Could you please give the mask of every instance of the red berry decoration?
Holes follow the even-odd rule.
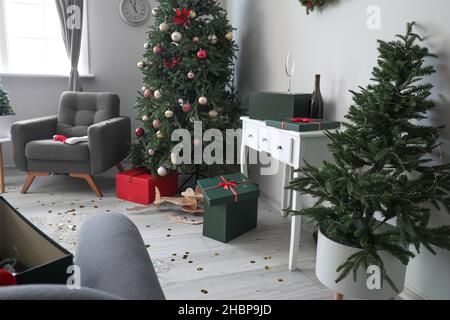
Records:
[[[136,136],[139,138],[143,136],[145,132],[143,128],[137,128],[135,132]]]
[[[17,284],[17,282],[15,276],[11,273],[3,269],[0,269],[0,287],[5,286],[12,286]]]
[[[198,59],[203,60],[205,60],[207,57],[207,53],[204,49],[200,49],[200,51],[198,51],[197,55]]]

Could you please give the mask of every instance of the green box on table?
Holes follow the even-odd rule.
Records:
[[[291,120],[281,121],[269,120],[265,121],[267,126],[286,130],[290,131],[301,132],[306,132],[322,130],[327,130],[340,129],[341,125],[341,122],[335,121],[322,120],[310,119],[304,119],[299,122],[294,122]]]
[[[274,120],[282,120],[287,118],[304,117],[309,117],[310,114],[312,94],[306,94],[283,93],[275,92],[251,92],[249,98],[249,117],[252,119],[265,121],[269,119]]]
[[[258,205],[258,200],[260,193],[259,187],[255,184],[251,183],[246,176],[240,173],[236,173],[210,179],[198,180],[198,185],[202,191],[205,197],[204,207],[205,207],[203,235],[221,242],[226,243],[257,227]]]

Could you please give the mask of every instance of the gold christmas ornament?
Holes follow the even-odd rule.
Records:
[[[167,176],[168,172],[169,171],[165,168],[161,166],[161,167],[158,168],[157,172],[159,176],[163,177]]]
[[[172,33],[171,37],[172,41],[174,41],[176,43],[180,42],[182,39],[182,34],[180,32],[176,31]]]
[[[153,16],[157,16],[159,9],[157,8],[153,8],[152,10],[152,14]]]
[[[144,69],[145,67],[145,63],[142,61],[141,61],[137,63],[137,67],[140,69]]]
[[[232,41],[234,37],[232,33],[231,32],[227,32],[225,36],[226,40],[231,41]]]
[[[163,139],[164,137],[164,136],[161,131],[158,131],[156,135],[158,139]]]
[[[218,112],[215,110],[211,110],[209,113],[209,117],[212,118],[217,118],[218,116]]]
[[[165,117],[168,118],[172,118],[174,115],[173,111],[169,110],[168,109],[165,113]]]
[[[169,25],[165,22],[164,22],[160,24],[159,27],[160,31],[163,32],[167,32],[169,29]]]
[[[162,94],[160,90],[156,90],[154,93],[154,94],[155,99],[159,99],[158,100],[162,98]]]
[[[201,96],[203,97],[200,97],[198,101],[200,105],[205,106],[208,104],[208,100],[205,96]]]
[[[193,9],[190,13],[190,18],[195,19],[197,16],[197,14]]]

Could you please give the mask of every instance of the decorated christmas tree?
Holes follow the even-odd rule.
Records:
[[[341,273],[338,281],[353,273],[355,278],[359,269],[365,270],[372,265],[379,266],[385,280],[394,285],[384,268],[383,261],[378,254],[379,250],[386,250],[406,265],[415,255],[410,246],[419,252],[422,247],[436,254],[436,246],[450,251],[450,226],[435,227],[429,226],[432,209],[450,210],[450,164],[442,164],[439,136],[441,127],[434,127],[421,120],[427,119],[427,114],[436,107],[430,98],[433,86],[423,80],[435,72],[434,67],[424,63],[434,56],[420,43],[421,39],[413,30],[413,24],[409,24],[406,35],[400,35],[398,40],[389,42],[379,41],[379,53],[378,64],[373,71],[373,83],[353,93],[354,101],[347,116],[348,122],[343,131],[328,134],[331,140],[330,146],[335,162],[326,164],[321,168],[307,166],[299,171],[300,177],[291,182],[290,188],[314,196],[317,200],[316,206],[297,213],[312,218],[319,226],[324,235],[342,244],[361,249],[358,253],[352,256],[337,270]],[[388,227],[388,222],[394,223],[395,227]]]
[[[15,115],[15,114],[10,104],[10,103],[7,92],[4,89],[4,88],[0,82],[0,116],[4,116]]]
[[[216,0],[160,0],[160,6],[152,10],[156,20],[148,34],[148,38],[144,46],[146,50],[143,61],[137,63],[143,74],[144,85],[138,96],[136,106],[141,126],[136,129],[137,141],[133,144],[132,155],[134,165],[147,168],[152,174],[163,176],[172,170],[192,172],[193,168],[188,165],[177,165],[172,151],[177,142],[171,142],[172,132],[177,129],[188,129],[193,135],[195,122],[202,122],[204,131],[213,128],[221,131],[238,127],[239,110],[234,100],[234,92],[232,84],[234,58],[237,47],[233,39],[233,29],[228,20],[224,9],[220,7]],[[202,141],[191,141],[197,144]]]

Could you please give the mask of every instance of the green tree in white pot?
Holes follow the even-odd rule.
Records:
[[[433,86],[421,80],[436,72],[433,66],[425,65],[425,60],[434,56],[419,43],[423,40],[413,30],[414,23],[407,25],[407,34],[391,42],[379,41],[379,51],[378,66],[373,69],[373,83],[353,93],[354,101],[346,118],[345,130],[328,134],[331,140],[330,149],[334,157],[334,163],[327,163],[320,169],[308,165],[300,170],[300,177],[291,182],[289,188],[314,196],[317,200],[316,206],[292,214],[310,217],[319,227],[318,251],[316,273],[322,282],[337,292],[358,298],[393,298],[403,289],[406,266],[415,255],[423,247],[435,254],[434,246],[450,250],[450,226],[431,228],[429,224],[433,207],[438,210],[444,209],[448,211],[450,203],[450,164],[437,164],[432,155],[440,152],[439,138],[440,128],[425,125],[418,122],[427,118],[427,113],[436,106],[429,98]],[[367,285],[370,273],[378,270],[381,276],[381,288],[374,288]]]
[[[8,95],[1,83],[0,84],[0,138],[5,138],[10,136],[10,131],[12,120],[12,116],[16,115],[12,108],[9,100]]]

